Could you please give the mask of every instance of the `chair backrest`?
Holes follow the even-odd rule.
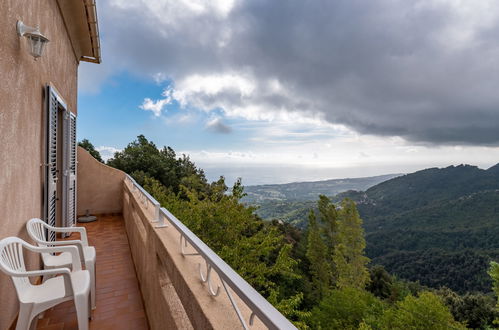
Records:
[[[23,245],[27,245],[27,243],[16,237],[9,237],[0,241],[0,269],[8,275],[10,275],[13,281],[19,297],[21,297],[27,288],[31,286],[28,276],[22,276],[22,273],[26,273],[26,268],[23,255]]]
[[[26,224],[27,231],[31,239],[32,239],[36,242],[38,246],[43,246],[43,247],[47,246],[48,242],[47,241],[46,230],[45,222],[38,218],[31,218]]]
[[[31,218],[26,224],[27,231],[31,239],[35,241],[38,246],[42,247],[46,247],[50,245],[50,242],[47,242],[47,230],[48,225],[42,220],[38,218]],[[51,255],[48,253],[41,253],[44,264],[46,264],[47,260]]]

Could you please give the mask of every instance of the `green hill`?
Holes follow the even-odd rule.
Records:
[[[409,280],[419,280],[422,284],[435,287],[445,285],[459,292],[476,291],[489,291],[491,286],[486,271],[489,261],[499,256],[499,166],[484,170],[468,165],[459,165],[441,169],[433,168],[398,177],[374,186],[363,193],[346,192],[358,202],[359,211],[364,221],[364,227],[366,231],[367,253],[374,263],[382,264],[392,273]]]
[[[317,199],[320,194],[331,196],[350,190],[364,190],[379,183],[394,178],[403,174],[389,174],[380,176],[357,178],[336,179],[310,182],[298,182],[286,184],[278,184],[249,186],[245,187],[246,196],[242,200],[243,203],[259,207],[256,212],[261,218],[269,220],[276,219],[292,224],[301,229],[305,228],[308,215],[310,209],[315,208]]]
[[[487,170],[468,165],[450,166],[446,168],[432,168],[396,177],[375,185],[365,191],[352,190],[341,192],[332,199],[338,202],[345,197],[351,198],[357,202],[359,212],[364,222],[367,244],[366,252],[374,264],[382,264],[390,272],[402,278],[420,282],[425,285],[433,287],[446,286],[461,293],[471,291],[490,291],[491,285],[486,270],[491,259],[498,260],[499,256],[499,164]],[[266,200],[260,204],[259,215],[267,219],[277,218],[305,229],[309,210],[314,207],[314,203],[308,198],[300,200]]]

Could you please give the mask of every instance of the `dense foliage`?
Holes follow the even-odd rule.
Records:
[[[475,167],[462,165],[439,169],[429,169],[393,179],[368,189],[358,202],[359,211],[365,222],[367,246],[367,254],[377,263],[385,265],[388,271],[410,280],[418,280],[423,284],[436,288],[446,286],[461,293],[477,291],[490,292],[491,282],[486,272],[489,262],[499,257],[499,210],[499,176],[496,167],[484,171]]]
[[[460,296],[448,288],[444,287],[435,292],[443,299],[445,304],[446,304],[456,320],[465,323],[469,328],[478,329],[482,328],[486,325],[492,325],[493,322],[498,313],[495,309],[494,299],[490,296],[481,294],[471,294],[469,293],[463,296]]]
[[[130,173],[144,188],[183,222],[289,319],[302,329],[386,329],[399,328],[422,329],[461,329],[466,325],[481,328],[491,325],[491,319],[498,317],[492,298],[481,295],[460,296],[451,290],[434,291],[417,283],[398,279],[391,275],[381,266],[368,267],[369,260],[364,253],[366,246],[362,222],[353,199],[344,199],[338,206],[325,196],[321,196],[308,216],[310,225],[304,231],[279,221],[264,221],[255,214],[255,209],[240,203],[245,191],[238,180],[230,190],[222,177],[213,183],[208,183],[202,170],[198,169],[186,156],[178,157],[170,147],[160,149],[141,135],[122,151],[115,154],[108,164]]]
[[[493,289],[497,297],[497,306],[496,310],[498,310],[499,312],[499,264],[495,262],[491,262],[490,268],[489,272],[488,272],[491,277],[493,281]],[[499,324],[499,317],[496,317],[495,324]]]
[[[452,315],[438,296],[430,292],[423,292],[417,297],[410,295],[406,296],[403,300],[398,302],[392,307],[386,310],[381,317],[381,328],[388,329],[443,329],[466,329],[464,325],[454,320]]]

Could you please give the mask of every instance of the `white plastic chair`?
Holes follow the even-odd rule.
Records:
[[[94,247],[88,245],[88,241],[85,227],[52,227],[40,219],[34,218],[28,221],[26,225],[29,236],[41,247],[50,246],[55,246],[74,245],[78,248],[80,259],[84,261],[85,267],[90,272],[91,282],[91,305],[92,309],[96,309],[96,277],[95,275],[96,251]],[[71,269],[72,259],[70,253],[63,253],[59,255],[52,255],[48,253],[42,253],[42,258],[46,269],[66,267]],[[79,232],[81,236],[81,240],[47,241],[46,236],[46,229],[56,232],[62,233]]]
[[[89,271],[81,269],[81,261],[78,254],[78,250],[75,246],[53,247],[36,247],[16,237],[9,237],[0,241],[0,269],[12,278],[20,303],[20,308],[16,330],[25,330],[34,326],[33,320],[35,316],[48,309],[65,301],[74,299],[77,314],[78,326],[80,330],[87,330],[90,313],[89,303],[90,283],[90,276]],[[23,248],[38,253],[53,253],[60,252],[69,254],[72,259],[72,271],[67,268],[57,268],[46,270],[27,271],[25,265],[23,254]],[[53,275],[63,275],[50,278],[39,285],[34,285],[30,283],[29,277]]]

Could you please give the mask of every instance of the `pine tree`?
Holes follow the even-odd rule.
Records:
[[[333,258],[335,247],[337,243],[338,227],[338,214],[335,206],[329,198],[323,195],[319,195],[318,206],[320,217],[320,229],[322,236],[322,238],[327,248],[328,255],[327,260],[330,266],[330,280],[331,286],[335,286],[337,278],[337,273],[333,262]]]
[[[327,241],[327,245],[331,247],[335,246],[335,238],[337,231],[338,224],[337,223],[337,217],[338,217],[336,208],[329,198],[323,195],[319,195],[318,208],[320,215],[320,220],[322,224],[324,233]],[[330,251],[331,253],[334,251]]]
[[[315,213],[311,211],[309,216],[308,237],[306,256],[310,263],[309,271],[311,276],[312,288],[312,300],[316,302],[316,303],[323,299],[330,287],[331,283],[331,266],[328,260],[328,249],[321,236],[321,232],[316,219]]]
[[[369,260],[364,254],[364,250],[366,245],[364,237],[364,232],[362,226],[362,221],[359,216],[354,202],[349,199],[345,199],[342,203],[341,208],[338,213],[338,222],[337,243],[334,248],[333,261],[337,275],[337,280],[336,284],[339,288],[352,287],[364,289],[369,280],[369,273],[366,266]]]

